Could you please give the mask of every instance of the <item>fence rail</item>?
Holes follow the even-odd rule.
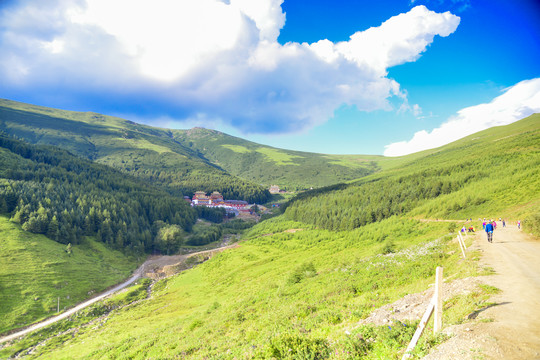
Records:
[[[434,334],[438,333],[442,328],[442,307],[443,303],[442,299],[443,267],[436,267],[436,278],[434,295],[429,303],[427,308],[404,354],[402,360],[408,359],[412,356],[411,354],[417,344],[427,325],[433,313],[435,313],[434,320]]]

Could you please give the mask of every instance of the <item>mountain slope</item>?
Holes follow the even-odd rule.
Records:
[[[35,144],[45,144],[59,146],[76,154],[100,163],[112,166],[168,188],[190,194],[197,190],[220,191],[228,198],[243,198],[249,201],[263,202],[268,196],[258,184],[262,184],[266,187],[274,184],[293,190],[315,188],[360,178],[380,169],[377,162],[385,158],[381,156],[347,155],[327,155],[279,149],[254,143],[216,131],[199,128],[188,130],[171,130],[156,128],[113,117],[92,113],[81,113],[41,107],[7,100],[0,100],[0,130]]]
[[[127,176],[112,168],[77,157],[57,147],[31,145],[0,133],[0,213],[7,213],[27,231],[46,235],[51,239],[66,244],[77,244],[85,235],[96,236],[111,247],[140,255],[144,253],[160,249],[160,242],[157,236],[158,224],[165,226],[177,226],[189,232],[196,219],[196,213],[184,200],[131,176]]]
[[[409,294],[425,290],[432,283],[436,266],[444,266],[445,280],[473,276],[486,271],[472,257],[462,260],[453,239],[458,223],[420,221],[413,218],[429,216],[493,217],[525,215],[538,208],[540,193],[538,170],[540,157],[538,115],[510,125],[485,131],[441,148],[403,158],[393,167],[355,183],[306,193],[291,204],[284,215],[259,223],[251,229],[241,247],[220,254],[195,268],[154,284],[150,298],[113,312],[106,318],[77,328],[77,336],[68,331],[43,342],[30,357],[47,359],[80,358],[225,358],[285,359],[304,358],[323,359],[400,358],[417,324],[394,322],[381,327],[359,324],[372,310]],[[464,322],[467,315],[486,308],[492,288],[481,287],[445,302],[444,324],[450,325]],[[346,223],[348,219],[362,219],[363,212],[354,209],[382,204],[365,225],[349,229]],[[425,351],[443,339],[426,334],[427,338],[418,351]],[[289,219],[308,211],[310,215],[296,222]],[[0,350],[0,356],[12,354],[16,351],[7,348]],[[22,349],[39,338],[20,345]]]
[[[70,255],[66,251],[66,246],[38,234],[33,234],[22,230],[20,226],[9,221],[4,215],[0,215],[0,232],[2,236],[0,243],[0,300],[0,333],[32,323],[56,313],[59,304],[60,309],[72,306],[85,299],[92,293],[98,293],[128,276],[136,268],[136,262],[118,251],[114,251],[89,238],[82,239],[81,244],[72,246]]]
[[[377,161],[384,158],[380,156],[354,155],[331,155],[285,150],[259,144],[213,130],[201,128],[196,128],[189,130],[172,130],[174,138],[186,147],[193,149],[214,163],[232,174],[249,180],[267,185],[275,184],[291,190],[315,188],[360,178],[374,172],[379,169]]]
[[[171,131],[138,124],[125,120],[93,113],[78,113],[41,107],[0,99],[0,129],[10,135],[18,137],[34,144],[44,144],[58,146],[86,158],[121,170],[177,193],[189,195],[198,190],[209,191],[221,191],[227,199],[245,199],[251,202],[265,202],[269,196],[268,192],[262,187],[233,176],[215,166],[190,149],[186,148],[173,139]]]
[[[412,216],[438,218],[443,217],[455,219],[530,215],[538,206],[540,199],[540,113],[512,124],[485,130],[440,148],[427,151],[419,159],[417,154],[412,155],[413,160],[378,174],[367,177],[355,183],[301,194],[287,207],[286,214],[290,219],[307,222],[327,229],[342,230],[351,229],[395,215],[408,214]]]

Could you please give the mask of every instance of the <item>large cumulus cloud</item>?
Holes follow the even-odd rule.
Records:
[[[312,44],[292,42],[279,45],[277,38],[286,21],[281,6],[282,0],[154,0],[68,0],[32,1],[17,1],[2,11],[0,21],[3,25],[0,31],[0,75],[4,80],[0,89],[41,92],[43,96],[69,99],[81,103],[86,99],[92,99],[117,113],[136,113],[148,117],[166,117],[179,120],[189,118],[217,120],[246,132],[259,133],[299,131],[320,124],[331,117],[335,109],[344,104],[353,105],[362,110],[391,109],[390,99],[395,98],[408,106],[405,93],[397,82],[387,77],[387,68],[416,60],[427,48],[436,35],[447,36],[456,30],[460,18],[449,13],[435,13],[422,6],[413,7],[409,12],[392,17],[379,26],[352,34],[348,41],[334,43],[324,39]],[[134,102],[141,108],[133,109]]]

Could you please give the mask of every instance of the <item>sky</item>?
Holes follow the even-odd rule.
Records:
[[[263,144],[287,149],[334,154],[380,154],[398,156],[440,146],[489,127],[508,124],[540,111],[540,2],[533,0],[326,0],[151,0],[0,0],[0,98],[75,111],[93,111],[159,127],[184,129],[199,126],[217,130]]]

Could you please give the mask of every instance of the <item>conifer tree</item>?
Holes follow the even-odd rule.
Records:
[[[49,223],[48,226],[47,233],[46,235],[51,239],[58,241],[59,229],[59,225],[56,216],[53,216],[53,217]]]

